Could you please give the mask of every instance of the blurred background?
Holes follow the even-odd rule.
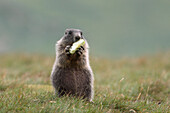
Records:
[[[68,1],[62,0],[0,0],[0,54],[13,52],[36,53],[55,55],[55,43],[63,36],[65,29],[70,28],[74,28],[81,29],[84,33],[84,35],[88,41],[91,48],[89,53],[94,56],[110,57],[139,56],[146,54],[153,54],[161,52],[170,51],[170,0],[102,0],[82,1],[84,0],[70,0]]]

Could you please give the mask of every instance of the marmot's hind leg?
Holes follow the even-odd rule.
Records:
[[[85,89],[85,94],[83,98],[84,99],[86,99],[88,101],[92,101],[93,94],[92,89],[90,86]]]

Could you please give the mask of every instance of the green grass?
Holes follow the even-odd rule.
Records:
[[[95,90],[94,103],[90,103],[73,97],[65,97],[59,98],[55,96],[50,82],[50,74],[54,60],[54,57],[45,56],[37,55],[25,55],[27,54],[13,55],[9,54],[0,56],[0,113],[7,112],[97,112],[95,113],[102,112],[133,112],[170,112],[169,108],[170,92],[170,72],[170,53],[165,53],[152,56],[146,56],[138,58],[124,58],[116,60],[105,59],[103,58],[91,58],[91,65],[93,69],[95,78],[94,88]]]

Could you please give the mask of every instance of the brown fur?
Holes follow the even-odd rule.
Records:
[[[82,32],[80,30],[76,29],[68,29],[65,31],[65,35],[57,42],[56,47],[56,58],[51,75],[51,78],[53,86],[54,87],[56,92],[59,96],[68,95],[72,95],[77,97],[81,97],[90,101],[92,101],[93,97],[93,73],[89,64],[89,61],[88,44],[84,37],[82,36]],[[76,40],[76,38],[83,38],[86,42],[84,46],[78,49],[73,55],[68,53],[68,51],[71,46]]]

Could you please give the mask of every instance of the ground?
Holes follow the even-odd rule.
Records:
[[[104,112],[117,112],[115,113],[124,112],[129,112],[133,113],[138,112],[170,112],[170,107],[169,103],[170,97],[170,84],[170,53],[164,53],[160,54],[140,57],[136,58],[125,58],[115,59],[90,57],[91,65],[94,72],[94,79],[95,77],[94,87],[95,93],[94,98],[94,102],[90,103],[77,98],[65,96],[60,98],[54,95],[54,91],[51,85],[50,79],[50,75],[55,57],[53,56],[42,55],[14,54],[10,54],[0,55],[0,113],[7,112],[97,112],[95,113]]]

